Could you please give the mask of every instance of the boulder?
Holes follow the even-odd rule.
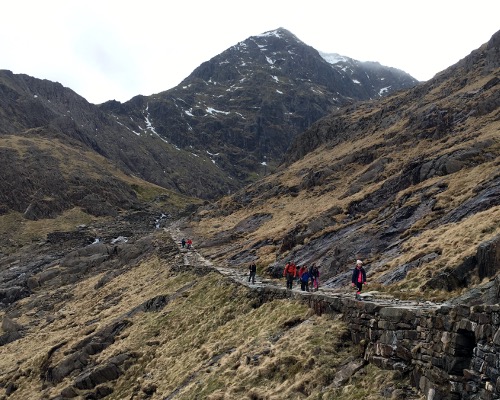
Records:
[[[1,326],[3,331],[8,333],[21,331],[23,329],[22,325],[19,324],[10,318],[6,315],[2,318],[2,322]]]
[[[29,290],[25,287],[16,286],[12,286],[12,287],[0,289],[0,303],[11,304],[25,297],[29,296]]]
[[[359,370],[365,365],[365,361],[363,359],[359,359],[350,362],[341,368],[335,375],[333,379],[332,385],[337,388],[342,386]]]
[[[111,363],[107,363],[107,364],[100,366],[77,377],[75,380],[74,386],[79,389],[84,390],[92,389],[98,385],[107,382],[115,380],[123,373],[118,366]]]

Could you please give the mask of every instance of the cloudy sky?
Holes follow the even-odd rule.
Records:
[[[378,61],[382,64],[404,70],[419,80],[428,80],[438,72],[457,62],[491,38],[500,28],[500,0],[494,0],[279,0],[210,0],[162,0],[17,0],[1,2],[0,45],[0,68],[62,83],[95,104],[114,99],[124,102],[138,94],[149,95],[169,89],[177,85],[199,65],[248,37],[281,27],[289,30],[304,42],[320,51],[340,54],[362,61]]]

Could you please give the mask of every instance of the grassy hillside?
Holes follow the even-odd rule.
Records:
[[[260,305],[257,294],[202,266],[185,266],[174,244],[161,234],[153,239],[157,249],[154,255],[141,260],[137,265],[125,267],[110,279],[107,271],[61,287],[46,287],[20,302],[9,311],[9,316],[24,328],[24,337],[1,347],[0,379],[1,393],[10,392],[9,399],[53,399],[62,393],[77,396],[92,393],[108,393],[107,399],[341,399],[387,399],[387,393],[409,393],[408,384],[393,372],[379,370],[371,365],[353,376],[351,381],[339,387],[333,384],[336,373],[346,364],[360,354],[361,348],[352,342],[344,324],[325,316],[315,316],[304,304],[286,300],[276,300]],[[127,359],[120,367],[123,372],[118,378],[104,382],[89,390],[75,388],[76,382],[85,382],[81,376],[107,365],[120,357]],[[102,343],[85,359],[86,365],[67,363],[68,359],[82,351],[83,345]],[[104,330],[109,334],[108,340],[102,340]],[[72,372],[66,375],[61,372],[73,368]]]

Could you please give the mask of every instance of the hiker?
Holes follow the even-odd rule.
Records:
[[[319,286],[319,278],[320,274],[319,269],[315,264],[312,267],[311,271],[312,289],[317,291]]]
[[[360,292],[361,294],[363,284],[366,284],[366,273],[363,267],[363,263],[360,259],[356,261],[356,266],[353,271],[352,278],[352,285],[353,287],[357,287],[356,298],[356,299],[360,299]]]
[[[286,277],[286,281],[287,289],[292,289],[293,283],[293,281],[297,274],[296,265],[292,262],[290,262],[286,264],[286,265],[283,272],[283,276]]]
[[[181,241],[181,247],[184,248],[185,248],[186,244],[186,241],[184,237]]]
[[[301,290],[309,292],[309,281],[311,278],[311,276],[309,272],[305,267],[303,272],[300,277],[301,286]]]
[[[249,267],[249,275],[248,282],[252,281],[252,284],[255,284],[256,268],[256,267],[255,263],[251,263]]]
[[[301,266],[298,271],[298,281],[301,282],[302,275],[307,271],[307,268],[305,266]]]
[[[311,264],[311,265],[308,270],[311,282],[311,290],[313,290],[314,286],[314,279],[313,272],[314,264]]]
[[[191,239],[188,239],[186,243],[187,245],[187,249],[191,249],[192,245],[192,243],[193,243]]]

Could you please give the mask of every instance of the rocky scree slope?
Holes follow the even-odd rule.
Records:
[[[499,173],[500,151],[500,66],[499,62],[500,32],[485,44],[455,65],[444,71],[428,82],[379,100],[359,103],[345,107],[319,121],[297,138],[285,157],[286,161],[278,172],[218,202],[206,206],[188,223],[199,243],[213,259],[235,268],[244,268],[251,261],[255,261],[263,273],[279,276],[286,262],[292,260],[299,264],[317,264],[321,267],[323,283],[332,288],[348,284],[355,259],[365,260],[370,281],[377,288],[407,296],[431,298],[447,298],[449,290],[456,296],[473,287],[478,287],[468,295],[468,302],[499,301],[496,297],[480,298],[500,268],[500,177]]]

